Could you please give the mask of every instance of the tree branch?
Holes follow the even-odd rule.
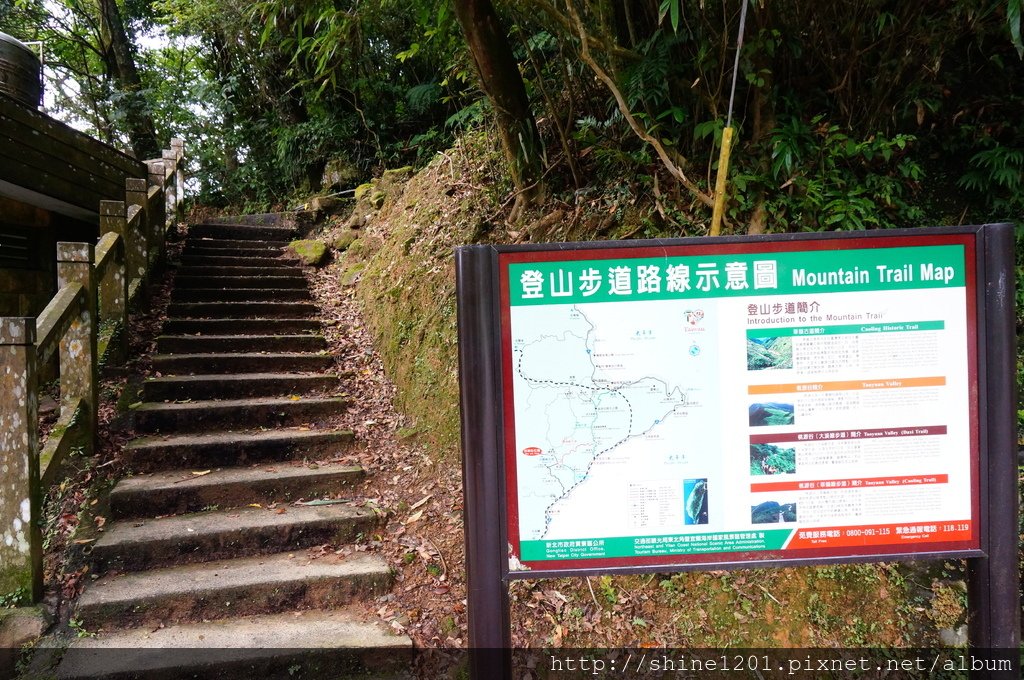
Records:
[[[601,50],[611,55],[625,60],[634,61],[642,60],[642,56],[636,52],[602,40],[593,36],[587,35],[585,39],[592,48]],[[528,4],[542,11],[563,27],[565,31],[571,33],[575,30],[571,20],[546,0],[526,0]]]
[[[580,57],[594,72],[614,96],[620,111],[636,135],[653,148],[669,173],[697,198],[708,207],[713,207],[714,201],[710,195],[702,192],[698,186],[687,177],[682,170],[672,159],[662,142],[650,133],[636,120],[622,94],[612,78],[597,63],[590,54],[587,35],[584,25],[571,0],[567,0],[567,8],[575,24],[580,40]]]

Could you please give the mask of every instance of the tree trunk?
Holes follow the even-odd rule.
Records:
[[[541,167],[540,140],[535,120],[530,109],[525,87],[506,35],[502,29],[491,0],[454,0],[455,11],[480,76],[482,86],[493,107],[504,153],[508,162],[512,179],[519,194],[516,207],[513,212],[516,216],[541,193],[540,188]]]
[[[121,94],[117,106],[124,116],[126,130],[135,156],[139,159],[159,158],[161,153],[151,112],[142,92],[142,84],[135,62],[133,46],[128,37],[116,0],[99,0],[103,48],[108,74],[112,78]]]
[[[239,154],[236,142],[235,127],[236,123],[234,93],[230,80],[230,76],[233,70],[231,54],[227,48],[225,39],[219,31],[214,31],[211,41],[211,49],[215,57],[213,62],[215,74],[225,99],[223,127],[220,137],[223,151],[225,176],[231,178],[239,169]]]

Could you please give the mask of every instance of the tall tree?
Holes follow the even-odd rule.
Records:
[[[524,84],[505,32],[490,0],[454,0],[454,7],[481,80],[481,84],[493,108],[501,142],[518,195],[513,214],[513,221],[541,192],[541,143]]]
[[[136,63],[134,44],[128,34],[116,0],[99,0],[100,22],[99,40],[108,76],[115,83],[120,94],[116,101],[123,118],[132,149],[136,157],[142,159],[159,157],[160,146],[157,140],[153,118],[147,102],[142,93],[143,87]]]

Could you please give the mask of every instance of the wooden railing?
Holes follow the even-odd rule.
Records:
[[[174,139],[170,149],[163,152],[163,158],[146,162],[149,177],[125,179],[124,200],[100,200],[100,233],[98,244],[58,242],[56,248],[58,291],[38,317],[0,317],[0,549],[0,594],[22,591],[38,602],[43,593],[42,503],[48,489],[60,478],[63,462],[71,451],[79,448],[86,456],[94,452],[97,435],[99,366],[124,364],[128,347],[128,309],[144,300],[150,279],[163,266],[167,231],[181,218],[183,189],[183,142]],[[59,353],[60,414],[46,441],[40,442],[38,418],[39,368]]]

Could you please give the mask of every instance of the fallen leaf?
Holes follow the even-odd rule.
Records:
[[[411,506],[409,510],[416,510],[427,502],[432,496],[431,494],[425,497]]]
[[[423,513],[422,509],[412,515],[407,519],[406,524],[410,524],[415,522],[422,518]]]
[[[208,470],[200,471],[192,471],[192,475],[196,477],[203,476],[210,474],[213,471],[209,469]]]

